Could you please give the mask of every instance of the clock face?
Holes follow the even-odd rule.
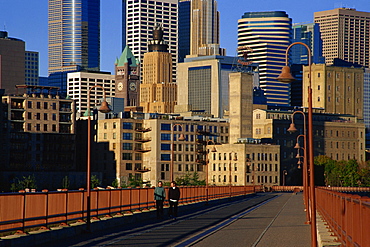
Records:
[[[129,86],[129,87],[131,91],[135,91],[136,89],[136,84],[133,82],[131,82]]]
[[[118,91],[122,91],[123,89],[123,83],[121,82],[119,83],[118,83],[117,87]]]

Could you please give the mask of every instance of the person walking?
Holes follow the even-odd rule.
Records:
[[[157,215],[157,219],[162,219],[163,217],[163,204],[166,196],[164,186],[163,188],[163,184],[160,180],[157,187],[155,187],[154,194],[154,199],[156,202]]]
[[[180,191],[178,187],[176,186],[176,182],[172,181],[171,184],[171,188],[170,186],[168,194],[169,202],[169,217],[174,219],[175,221],[178,213],[178,204],[180,197]]]

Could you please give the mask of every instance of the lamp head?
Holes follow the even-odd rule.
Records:
[[[178,141],[184,141],[185,139],[185,138],[184,134],[180,134],[179,139],[178,137]]]
[[[289,83],[295,80],[295,78],[291,75],[290,68],[289,66],[284,66],[282,69],[282,71],[280,75],[278,76],[277,80],[281,82],[284,82]]]
[[[300,149],[301,148],[298,142],[297,142],[294,147],[296,149]]]
[[[111,110],[109,107],[108,103],[104,100],[103,102],[102,100],[101,107],[97,110],[103,113],[109,113]]]
[[[290,126],[287,131],[291,133],[293,133],[297,132],[297,130],[294,123],[291,123]]]

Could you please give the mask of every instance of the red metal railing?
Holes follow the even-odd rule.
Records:
[[[83,189],[76,191],[47,191],[27,193],[23,191],[19,193],[10,193],[0,194],[0,233],[17,231],[24,232],[31,228],[47,227],[58,225],[68,224],[86,219],[86,200],[87,192]],[[154,195],[154,188],[126,188],[122,189],[91,190],[91,218],[107,217],[137,211],[147,210],[155,206]],[[239,196],[261,191],[261,186],[220,186],[208,186],[208,200],[212,200],[235,196]],[[206,201],[206,186],[186,186],[180,187],[181,195],[180,204],[185,204]]]
[[[370,246],[370,236],[369,232],[370,226],[370,198],[366,196],[353,195],[334,191],[334,188],[316,188],[316,202],[318,211],[320,211],[322,215],[336,235],[342,244],[342,246]],[[368,187],[365,191],[369,191]]]

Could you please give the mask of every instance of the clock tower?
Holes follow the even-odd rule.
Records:
[[[140,91],[140,69],[138,60],[134,57],[132,53],[130,47],[126,46],[121,55],[119,59],[116,60],[115,65],[115,97],[120,98],[124,98],[125,106],[139,106],[140,102],[139,103]]]

